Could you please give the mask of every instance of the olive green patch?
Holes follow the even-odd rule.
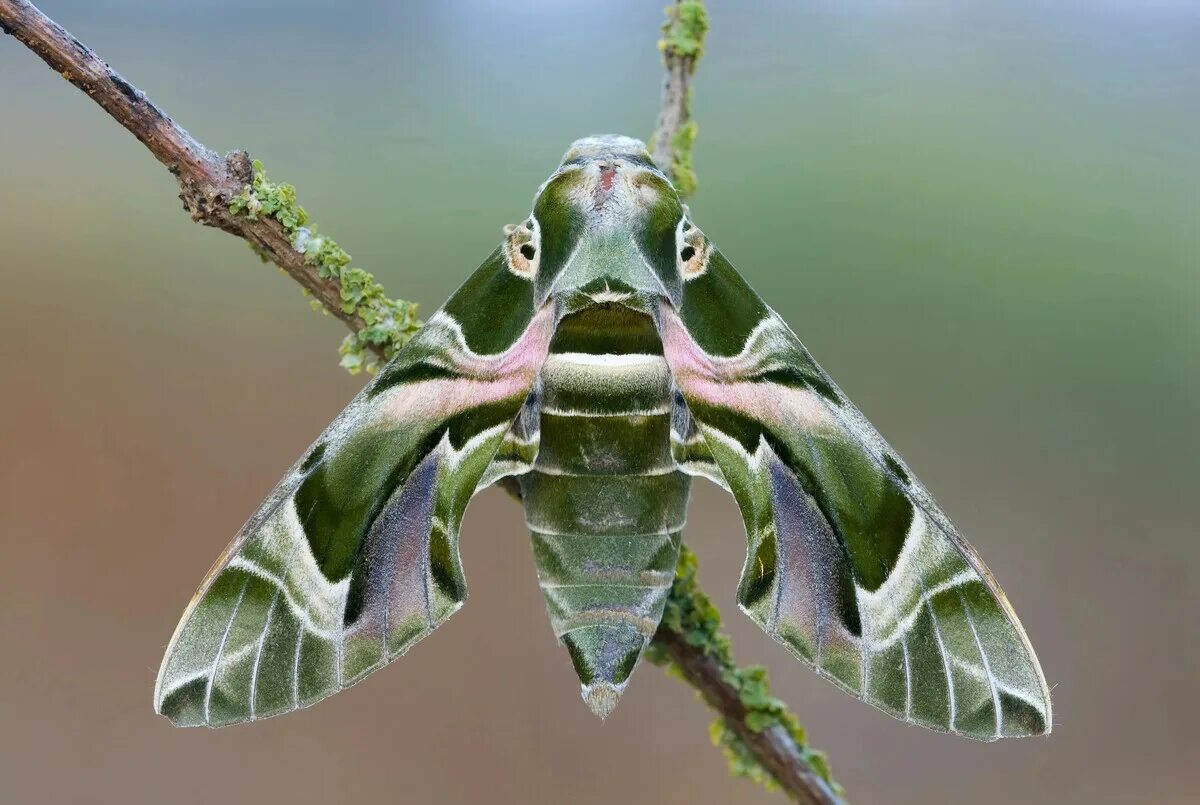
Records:
[[[299,671],[297,679],[297,695],[300,705],[310,704],[338,690],[337,669],[338,658],[336,648],[331,642],[306,632],[302,634],[299,650],[300,656],[298,667]]]
[[[950,717],[950,693],[947,681],[945,663],[928,607],[922,606],[918,612],[917,617],[906,637],[910,660],[912,697],[910,716],[918,722],[944,730],[951,728]]]
[[[1002,735],[1006,736],[1017,737],[1046,734],[1051,727],[1046,721],[1044,711],[1032,705],[1027,701],[1002,690],[999,694],[1002,713]]]
[[[308,540],[313,557],[327,579],[335,583],[346,577],[353,567],[370,526],[392,492],[409,474],[422,453],[414,449],[415,434],[397,429],[376,428],[357,432],[336,455],[315,467],[294,494],[296,511]]]
[[[431,581],[446,598],[454,602],[462,602],[466,596],[466,586],[465,579],[459,559],[457,542],[452,534],[436,522],[430,531],[429,550],[429,571]]]
[[[827,638],[822,642],[820,656],[820,668],[825,672],[836,679],[849,690],[857,694],[862,691],[862,670],[861,655],[856,646],[849,645],[840,641],[831,641]]]
[[[616,416],[561,416],[545,412],[541,416],[541,432],[537,466],[552,472],[593,475],[621,476],[638,474],[673,466],[670,444],[670,418],[668,414],[632,417]]]
[[[277,607],[277,599],[282,596],[273,584],[263,579],[245,574],[245,585],[237,610],[228,625],[216,667],[209,707],[210,724],[223,724],[248,719],[251,714],[250,701],[251,681],[255,674],[255,662],[258,656],[258,644],[270,612]]]
[[[387,649],[389,658],[393,658],[407,651],[413,645],[427,635],[431,629],[427,615],[423,610],[418,613],[412,613],[394,621],[389,619],[389,630],[387,642]]]
[[[909,475],[902,465],[890,454],[885,453],[883,457],[883,462],[890,471],[896,475],[900,482],[905,485],[909,485],[911,482]]]
[[[385,662],[382,634],[370,633],[355,633],[346,636],[343,652],[343,684],[348,685],[360,679]]]
[[[285,599],[281,599],[271,614],[271,625],[262,646],[255,698],[255,712],[258,717],[264,717],[289,711],[297,706],[294,675],[297,647],[302,627]]]
[[[887,648],[872,652],[867,661],[868,688],[864,693],[870,703],[897,716],[904,717],[907,697],[907,680],[903,647],[899,641]]]
[[[676,228],[683,215],[682,207],[674,190],[668,183],[654,176],[647,176],[642,180],[647,184],[655,184],[657,201],[648,209],[644,210],[634,235],[638,248],[646,262],[658,277],[668,299],[677,304],[681,297],[683,283],[679,273],[676,252]]]
[[[207,689],[207,678],[200,678],[191,681],[173,691],[162,700],[158,710],[178,726],[201,726],[205,724],[204,701]]]
[[[704,351],[713,356],[732,356],[740,352],[754,328],[770,314],[766,306],[717,249],[710,256],[707,269],[703,274],[686,283],[683,288],[683,300],[680,312],[685,326],[691,336]]]
[[[563,635],[562,640],[567,648],[579,679],[584,685],[599,681],[604,681],[617,685],[627,680],[648,640],[629,625],[616,626],[592,626],[581,628]]]
[[[608,536],[594,535],[547,534],[531,532],[534,557],[540,583],[554,585],[603,583],[612,584],[646,585],[657,579],[666,584],[676,564],[679,550],[679,534],[619,535]]]
[[[544,299],[559,273],[563,270],[584,230],[584,220],[569,197],[570,190],[582,180],[580,172],[568,172],[550,180],[536,199],[533,212],[539,224],[542,250],[534,291],[537,299]]]
[[[690,480],[685,474],[674,472],[666,475],[625,477],[614,479],[603,476],[556,476],[533,472],[522,478],[527,520],[532,529],[551,533],[612,534],[655,534],[679,530],[685,518]]]
[[[763,609],[769,612],[774,610],[774,594],[777,587],[777,558],[778,548],[774,528],[762,530],[762,536],[752,548],[746,564],[744,573],[738,587],[737,598],[743,607],[753,610]]]
[[[797,451],[787,458],[808,492],[812,495],[844,544],[858,584],[870,592],[878,589],[889,576],[903,547],[913,516],[913,507],[907,496],[858,444],[840,435],[833,438],[814,436],[806,440],[807,452]]]

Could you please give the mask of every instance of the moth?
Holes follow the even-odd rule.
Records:
[[[458,610],[467,594],[459,553],[459,525],[474,493],[500,481],[519,490],[550,622],[575,668],[586,705],[601,718],[612,712],[660,621],[678,558],[692,476],[706,477],[733,494],[744,519],[749,547],[736,598],[744,613],[818,673],[855,697],[910,723],[985,740],[1050,732],[1051,697],[1031,644],[995,579],[913,474],[699,228],[641,142],[618,135],[577,140],[537,193],[528,219],[506,229],[501,245],[335,420],[277,486],[209,572],[174,633],[156,680],[155,709],[179,725],[219,726],[273,716],[316,703],[399,657]]]

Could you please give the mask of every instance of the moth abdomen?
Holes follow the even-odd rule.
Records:
[[[601,718],[610,714],[642,652],[657,628],[675,571],[691,479],[678,471],[671,450],[671,405],[674,393],[667,365],[655,343],[644,338],[646,328],[653,328],[650,318],[617,305],[602,305],[565,317],[540,376],[540,445],[533,469],[520,479],[540,582],[555,633],[567,648],[581,682],[585,701]],[[576,338],[575,315],[587,319],[588,339]]]

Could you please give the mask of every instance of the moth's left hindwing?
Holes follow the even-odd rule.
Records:
[[[514,270],[499,249],[344,410],[266,500],[214,566],[182,618],[164,658],[155,688],[155,708],[177,724],[217,726],[280,714],[313,703],[344,688],[403,653],[458,609],[467,593],[459,560],[458,529],[466,506],[528,394],[544,360],[555,323],[552,307],[535,310],[531,279]]]
[[[686,472],[711,475],[710,455],[740,507],[749,537],[749,550],[739,589],[739,604],[759,625],[817,671],[857,697],[907,721],[984,740],[1051,731],[1051,698],[1026,634],[991,574],[902,461],[821,369],[782,320],[764,304],[726,260],[685,222],[689,247],[681,253],[684,288],[679,309],[664,304],[658,315],[665,356],[708,453],[680,426],[676,451],[687,450]]]

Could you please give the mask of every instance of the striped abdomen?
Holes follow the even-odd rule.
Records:
[[[568,648],[590,707],[602,717],[611,711],[641,653],[658,626],[677,560],[689,493],[689,477],[678,471],[672,458],[670,437],[673,385],[650,318],[619,306],[599,305],[563,319],[541,375],[540,445],[533,470],[520,479],[539,577],[555,633]]]

